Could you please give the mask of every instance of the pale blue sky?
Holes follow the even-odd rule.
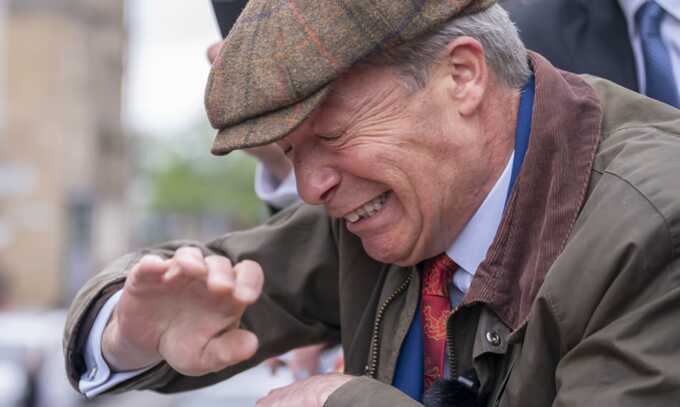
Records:
[[[204,88],[209,70],[206,54],[207,47],[220,39],[210,0],[127,0],[129,36],[129,52],[124,97],[124,121],[132,131],[159,136],[190,125],[199,120],[206,120],[203,105]]]

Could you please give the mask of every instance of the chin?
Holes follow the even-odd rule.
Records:
[[[367,242],[362,240],[362,244],[367,254],[373,259],[386,264],[393,264],[404,267],[411,266],[416,264],[421,260],[412,260],[416,257],[412,251],[408,250],[399,250],[400,245],[390,244],[382,245],[384,244],[375,244],[375,242]]]
[[[393,253],[394,248],[386,248],[379,245],[374,245],[369,242],[362,241],[362,245],[364,249],[368,256],[377,261],[388,264],[394,264],[398,257]]]

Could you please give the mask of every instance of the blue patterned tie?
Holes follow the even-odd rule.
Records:
[[[650,0],[640,7],[636,15],[640,32],[642,49],[644,60],[646,84],[646,95],[676,107],[679,107],[678,89],[674,78],[670,56],[661,36],[660,26],[665,12],[654,0]]]

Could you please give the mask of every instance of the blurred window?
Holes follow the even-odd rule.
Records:
[[[66,283],[67,298],[64,300],[69,301],[76,296],[77,291],[87,280],[91,276],[92,270],[92,255],[91,250],[93,219],[93,201],[88,194],[81,193],[71,195],[68,207],[69,235],[67,248],[66,267],[68,277]]]

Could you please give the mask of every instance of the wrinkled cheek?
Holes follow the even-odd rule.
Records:
[[[430,199],[419,206],[418,211],[413,219],[413,247],[413,256],[418,258],[418,262],[425,258],[429,258],[442,252],[440,232],[445,223],[444,214],[440,211],[441,209],[436,200]]]

